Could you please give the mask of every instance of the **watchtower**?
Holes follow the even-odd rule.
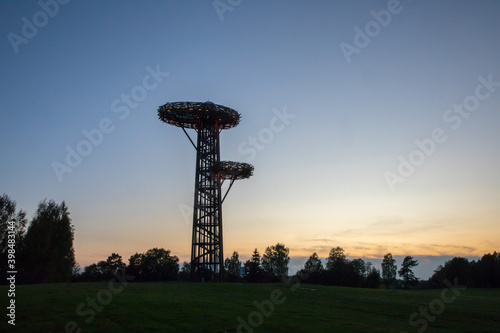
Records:
[[[207,101],[203,103],[199,102],[178,102],[168,103],[159,107],[158,112],[160,120],[168,124],[181,127],[193,146],[196,150],[196,171],[193,216],[191,262],[191,281],[222,281],[224,269],[222,215],[222,204],[235,180],[249,178],[253,173],[253,165],[229,161],[220,161],[220,142],[219,135],[222,130],[238,126],[241,117],[238,112],[230,108]],[[185,129],[194,129],[197,133],[197,143],[195,144]],[[222,183],[227,179],[231,182],[225,194],[221,196]]]

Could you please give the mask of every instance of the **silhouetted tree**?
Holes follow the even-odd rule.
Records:
[[[380,272],[378,269],[372,266],[372,267],[367,269],[366,286],[370,288],[378,288],[380,284],[381,281]]]
[[[324,269],[320,258],[315,251],[308,259],[304,265],[304,267],[297,275],[303,279],[307,280],[308,283],[318,283],[322,282]]]
[[[176,280],[178,276],[179,268],[179,260],[177,256],[170,256],[171,251],[160,248],[154,248],[147,251],[144,255],[142,259],[142,273],[145,280],[150,281],[159,281]]]
[[[415,276],[412,270],[412,268],[417,266],[419,261],[415,260],[412,256],[406,256],[404,259],[400,269],[398,272],[399,276],[403,278],[405,284],[405,288],[415,284],[418,280]]]
[[[332,248],[329,253],[326,264],[325,281],[327,284],[336,285],[349,285],[352,272],[350,267],[348,266],[349,262],[347,259],[343,248],[337,246],[336,248]]]
[[[162,248],[154,248],[141,255],[137,253],[131,256],[129,260],[129,265],[127,268],[127,274],[137,277],[137,281],[161,281],[176,280],[179,272],[179,260],[177,256],[170,256],[170,250],[166,250]]]
[[[365,279],[367,278],[370,273],[371,269],[373,268],[373,264],[369,261],[365,263]]]
[[[231,257],[232,258],[226,258],[225,261],[224,266],[226,274],[226,280],[229,281],[239,281],[240,279],[241,262],[239,261],[239,257],[238,252],[234,251]]]
[[[129,263],[126,268],[126,273],[129,275],[137,277],[140,275],[141,271],[141,267],[143,254],[136,253],[129,258]]]
[[[474,278],[478,287],[493,288],[500,287],[500,253],[494,252],[493,254],[489,253],[488,254],[484,254],[482,258],[472,265],[474,272]]]
[[[263,280],[263,271],[260,262],[260,255],[257,249],[255,248],[251,258],[244,264],[244,272],[245,272],[244,276],[246,281],[251,282],[259,282]]]
[[[74,282],[78,282],[80,278],[82,271],[82,270],[79,264],[75,262],[75,264],[72,269],[72,274],[71,281]]]
[[[265,272],[274,277],[278,280],[281,280],[288,275],[288,264],[290,260],[289,254],[289,250],[284,244],[278,243],[276,245],[267,247],[263,255],[262,260],[262,266]]]
[[[126,264],[124,264],[120,255],[116,253],[112,253],[107,259],[106,261],[99,261],[96,265],[95,263],[85,267],[78,280],[83,281],[98,281],[109,280],[113,278],[120,270],[124,270],[126,268]]]
[[[355,286],[359,287],[364,285],[366,277],[366,264],[364,260],[360,258],[356,259],[354,259],[349,262],[349,266],[351,267],[352,276],[350,281],[348,282],[350,286]]]
[[[16,214],[16,202],[12,200],[4,193],[0,198],[0,278],[1,284],[7,284],[7,271],[20,269],[21,262],[20,264],[17,254],[21,253],[26,229],[26,213],[20,209]]]
[[[110,271],[112,275],[125,268],[126,264],[123,263],[122,256],[116,253],[113,253],[107,258],[106,263],[106,269]]]
[[[97,264],[94,263],[90,265],[85,267],[84,267],[83,271],[79,278],[80,281],[90,282],[101,281],[102,279],[102,272],[100,268]]]
[[[441,287],[445,287],[444,281],[447,280],[452,283],[454,283],[456,277],[457,279],[457,283],[461,285],[465,285],[469,286],[473,283],[472,278],[473,263],[469,262],[467,258],[457,257],[445,262],[444,266],[440,264],[435,271],[432,277],[432,281],[436,284]]]
[[[397,267],[395,262],[396,262],[391,253],[387,253],[384,257],[381,265],[382,269],[382,278],[386,286],[388,287],[394,283],[396,279],[397,275]]]
[[[316,252],[314,252],[305,263],[304,268],[305,273],[309,274],[309,275],[321,273],[324,269],[321,260]]]
[[[44,199],[39,205],[34,217],[31,222],[26,234],[24,251],[23,252],[23,267],[27,272],[23,275],[28,283],[65,282],[70,280],[75,263],[74,249],[73,247],[74,231],[67,207],[64,201],[59,205],[52,200],[48,201]]]
[[[331,270],[334,269],[339,266],[345,265],[347,261],[344,249],[338,246],[336,248],[332,248],[329,253],[329,257],[327,258],[326,267],[327,270]]]
[[[178,276],[180,281],[188,281],[190,280],[190,276],[191,266],[189,262],[184,261],[181,268]]]

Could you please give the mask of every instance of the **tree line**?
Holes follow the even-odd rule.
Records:
[[[469,287],[492,288],[496,288],[500,287],[500,253],[495,251],[493,254],[489,253],[482,256],[482,258],[476,261],[470,261],[466,258],[460,257],[456,257],[448,261],[443,265],[439,265],[437,269],[435,270],[431,280],[434,284],[440,287],[444,287],[444,280],[453,281],[457,279],[459,285],[465,285]]]
[[[190,276],[190,263],[179,264],[179,258],[163,248],[154,248],[142,253],[134,253],[126,264],[118,253],[113,253],[106,259],[80,269],[76,263],[73,245],[74,230],[65,201],[59,204],[52,200],[44,200],[39,203],[37,210],[29,225],[24,210],[16,210],[16,203],[5,194],[0,197],[0,275],[2,283],[6,283],[9,260],[14,260],[17,273],[17,283],[40,283],[78,281],[87,281],[91,282],[109,280],[122,271],[134,277],[134,281],[188,281]],[[459,284],[471,287],[482,287],[493,288],[500,287],[500,253],[486,254],[478,261],[470,261],[466,258],[456,257],[439,266],[429,280],[421,281],[414,276],[413,269],[419,262],[411,256],[405,256],[399,270],[391,253],[387,253],[383,259],[380,270],[371,263],[360,258],[348,259],[343,248],[337,247],[331,249],[324,263],[315,252],[311,255],[296,275],[306,283],[354,287],[385,288],[432,288],[445,287],[445,280],[452,281],[457,279]],[[224,280],[231,282],[280,282],[289,276],[289,248],[281,243],[267,247],[262,256],[256,248],[250,258],[244,262],[240,261],[237,251],[224,261]]]
[[[313,253],[295,275],[305,283],[352,287],[375,288],[434,288],[445,287],[446,280],[464,285],[471,287],[500,287],[500,253],[486,254],[477,261],[470,261],[465,258],[456,257],[437,268],[433,276],[427,280],[420,280],[414,275],[413,268],[419,265],[417,260],[411,256],[405,256],[398,270],[396,262],[391,253],[387,253],[383,259],[380,270],[371,263],[360,258],[350,259],[346,257],[344,249],[340,247],[331,249],[324,265],[317,253]],[[179,258],[171,254],[170,250],[153,248],[144,253],[137,253],[131,256],[127,265],[123,262],[122,257],[115,253],[111,254],[106,260],[87,266],[80,275],[75,277],[75,281],[101,281],[110,279],[122,268],[127,274],[135,277],[134,281],[189,281],[190,275],[190,262],[184,262],[179,266]],[[232,255],[224,260],[224,280],[228,282],[247,282],[251,283],[280,282],[289,276],[289,250],[282,242],[275,245],[268,246],[262,256],[256,248],[251,257],[245,262],[240,261],[238,252],[234,251]]]

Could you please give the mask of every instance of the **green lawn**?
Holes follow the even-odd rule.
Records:
[[[64,332],[68,321],[68,332],[116,332],[236,332],[241,320],[246,322],[248,326],[239,330],[243,332],[416,332],[427,324],[426,332],[500,332],[500,290],[472,289],[463,290],[453,301],[454,293],[448,290],[444,297],[448,303],[442,302],[442,290],[424,290],[396,291],[303,285],[297,286],[281,284],[196,284],[176,283],[130,283],[119,292],[120,284],[113,285],[114,293],[110,291],[108,283],[49,284],[18,286],[16,292],[16,326],[7,325],[7,286],[0,287],[2,298],[2,320],[0,324],[0,332]],[[409,319],[420,307],[428,313],[428,317],[418,314]],[[96,310],[86,302],[97,297]],[[255,300],[264,307],[261,311],[253,304]]]

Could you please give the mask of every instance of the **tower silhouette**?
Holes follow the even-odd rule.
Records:
[[[253,173],[253,166],[249,164],[229,161],[220,161],[220,140],[219,135],[222,130],[238,126],[241,116],[238,112],[230,108],[207,101],[203,103],[199,102],[179,102],[167,103],[159,107],[158,112],[159,118],[164,122],[181,128],[184,132],[196,150],[196,170],[193,217],[191,260],[191,281],[223,281],[223,259],[222,203],[232,186],[235,180],[249,178]],[[194,129],[197,133],[197,143],[195,144],[185,129]],[[229,180],[230,184],[224,196],[221,196],[221,188],[225,180]]]

